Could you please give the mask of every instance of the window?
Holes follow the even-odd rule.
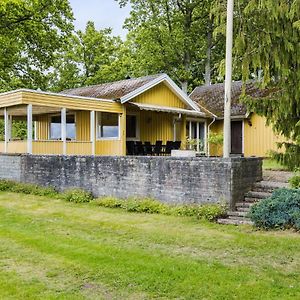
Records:
[[[126,118],[126,136],[127,140],[133,140],[138,139],[138,120],[137,115],[127,115]]]
[[[60,115],[58,116],[53,116],[51,117],[50,128],[50,139],[58,140],[61,139],[61,117]],[[75,119],[75,115],[67,115],[66,120],[66,138],[69,140],[74,140],[76,137],[76,130]]]
[[[119,138],[119,114],[115,113],[106,113],[102,112],[104,113],[98,113],[97,135],[99,139],[108,138]]]
[[[195,146],[195,150],[199,152],[200,151],[204,151],[205,149],[205,123],[196,121],[187,121],[186,125],[186,129],[187,137],[189,140],[197,140],[200,142],[197,142]],[[194,146],[190,146],[191,148]]]

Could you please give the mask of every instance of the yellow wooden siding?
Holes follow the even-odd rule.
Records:
[[[59,155],[63,153],[63,145],[62,141],[33,141],[32,146],[32,150],[33,154],[41,155],[45,154],[46,155]]]
[[[12,93],[4,94],[0,95],[0,108],[11,106],[15,105],[22,104],[22,93],[20,92],[14,92],[16,93]]]
[[[123,144],[121,140],[100,140],[96,141],[96,149],[95,154],[101,156],[120,156],[125,155],[123,152]]]
[[[223,134],[223,120],[218,120],[211,125],[210,130],[211,133]],[[221,146],[217,146],[210,143],[209,144],[209,154],[212,156],[221,156],[223,152],[223,147]]]
[[[27,153],[27,141],[10,141],[12,142],[8,142],[7,147],[7,152],[10,153]]]
[[[173,141],[173,137],[174,133],[173,128],[173,115],[171,114],[158,112],[146,111],[141,111],[140,116],[140,140],[144,142],[149,140],[152,144],[156,142],[156,140],[162,140],[164,144],[167,140]]]
[[[5,142],[0,142],[0,153],[3,153],[5,149]]]
[[[36,137],[37,135],[38,140],[48,140],[49,136],[49,116],[47,115],[40,115],[42,116],[38,116],[37,119],[36,124],[37,124],[36,128],[37,132]]]
[[[163,83],[160,84],[143,93],[132,100],[130,101],[145,104],[164,106],[168,107],[181,108],[186,109],[187,105],[183,102],[181,101],[179,97],[175,94]]]
[[[92,155],[92,143],[90,142],[75,142],[69,141],[71,142],[67,142],[67,155]]]
[[[79,141],[90,141],[90,112],[88,111],[77,111],[76,114],[76,140]]]
[[[114,101],[106,100],[101,100],[85,99],[74,97],[70,97],[63,95],[53,95],[45,94],[30,92],[22,92],[22,104],[30,104],[40,106],[46,106],[54,108],[60,108],[64,107],[68,109],[81,110],[88,110],[86,111],[96,110],[106,112],[111,112],[122,113],[122,105]]]
[[[266,125],[266,118],[262,117],[255,114],[251,114],[250,122],[246,120],[244,122],[244,144],[245,156],[268,156],[268,152],[271,150],[277,150],[277,143],[286,140],[281,136],[275,134],[271,127]]]

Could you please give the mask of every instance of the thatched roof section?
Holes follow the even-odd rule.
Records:
[[[220,118],[224,118],[224,84],[222,83],[220,84],[215,84],[208,86],[200,86],[195,89],[190,96],[191,99],[198,104],[201,109],[207,112]],[[231,116],[246,116],[247,112],[247,108],[244,104],[240,102],[240,97],[242,93],[242,81],[232,82],[232,97]],[[248,82],[245,87],[246,89],[246,95],[255,98],[261,98],[269,96],[271,90],[264,90],[260,89],[256,86],[255,82]]]
[[[60,93],[64,94],[78,96],[90,97],[94,98],[109,99],[114,100],[123,97],[148,83],[161,76],[163,74],[156,74],[158,75],[153,75],[137,78],[128,79],[119,81],[106,83],[102,84],[65,90]]]

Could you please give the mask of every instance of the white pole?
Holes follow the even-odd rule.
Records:
[[[9,120],[7,108],[4,108],[4,140],[5,138],[4,147],[4,151],[6,154],[8,150],[7,147],[8,149],[9,133]]]
[[[61,137],[63,144],[63,155],[66,155],[67,153],[66,136],[66,108],[62,108],[61,111]]]
[[[233,16],[234,0],[227,0],[227,19],[226,42],[226,69],[225,80],[224,115],[224,137],[223,154],[224,158],[228,158],[230,156],[231,148],[231,97],[232,75],[232,58],[233,36]]]
[[[33,132],[32,113],[32,104],[28,104],[27,107],[27,153],[32,154],[32,136]]]
[[[90,138],[92,146],[92,154],[94,157],[95,153],[95,111],[91,111],[90,114]]]

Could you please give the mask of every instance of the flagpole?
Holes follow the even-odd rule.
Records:
[[[233,36],[233,18],[234,0],[227,0],[227,18],[226,41],[226,52],[225,75],[225,84],[224,107],[224,134],[223,157],[227,159],[230,155],[231,149],[231,98],[232,76],[232,58]]]

